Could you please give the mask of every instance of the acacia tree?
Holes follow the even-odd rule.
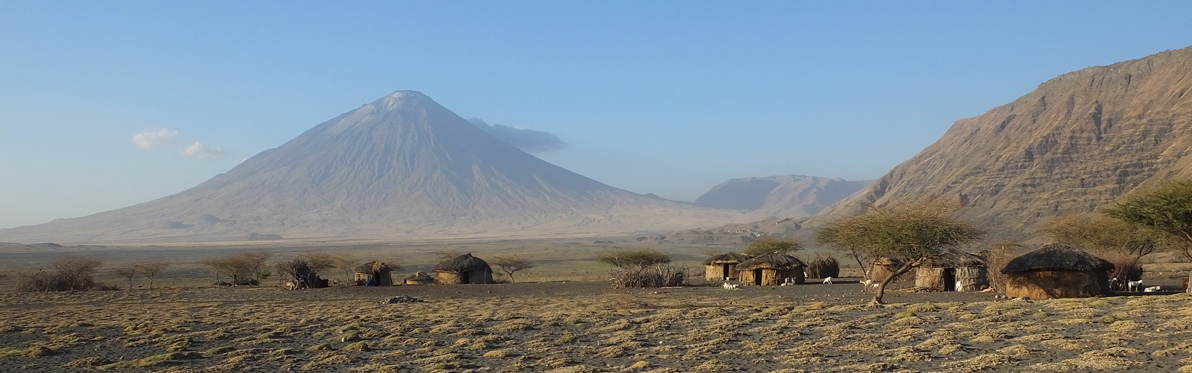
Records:
[[[1168,246],[1186,258],[1192,260],[1192,180],[1179,179],[1165,181],[1154,187],[1124,196],[1102,211],[1106,215],[1135,226],[1149,228],[1166,234]],[[1192,294],[1192,286],[1187,291]]]
[[[1192,180],[1169,180],[1147,190],[1129,194],[1119,199],[1101,212],[1106,215],[1135,226],[1149,228],[1165,233],[1178,241],[1171,244],[1186,258],[1192,260]]]
[[[155,277],[169,267],[168,263],[157,261],[159,262],[151,262],[139,263],[133,266],[137,272],[141,274],[144,277],[149,279],[149,289],[152,290]]]
[[[137,270],[135,266],[123,266],[123,267],[114,268],[113,272],[119,276],[127,278],[128,284],[128,291],[132,291],[132,284],[133,278],[138,274]]]
[[[320,272],[334,267],[335,258],[329,254],[316,252],[302,254],[295,258],[281,261],[275,264],[274,268],[282,275],[293,281],[296,288],[312,288]]]
[[[1060,216],[1049,221],[1041,228],[1041,232],[1058,242],[1078,247],[1083,247],[1101,253],[1126,256],[1136,260],[1156,251],[1162,238],[1157,236],[1153,229],[1132,225],[1122,220],[1110,218],[1104,215],[1081,214]]]
[[[802,248],[801,244],[795,237],[785,238],[780,238],[764,236],[752,240],[748,246],[743,250],[742,254],[753,256],[763,255],[777,252],[780,253],[789,254]]]
[[[518,271],[536,267],[533,263],[524,257],[516,256],[497,256],[491,258],[488,263],[499,267],[501,271],[505,272],[509,277],[511,282],[516,282],[514,279],[514,273]]]
[[[217,278],[221,275],[225,275],[231,277],[233,286],[248,282],[244,280],[252,279],[256,280],[258,284],[271,274],[265,267],[265,261],[269,258],[269,253],[261,252],[235,254],[217,258],[213,258],[202,261],[201,263],[211,267],[214,271]]]
[[[876,305],[883,304],[884,289],[891,280],[917,267],[927,260],[941,255],[945,249],[974,241],[980,238],[985,232],[971,224],[954,217],[955,207],[934,200],[920,203],[889,207],[871,207],[865,214],[829,223],[827,233],[817,234],[817,241],[841,248],[859,250],[871,258],[887,257],[901,263],[883,279],[873,279],[880,281],[872,303]]]

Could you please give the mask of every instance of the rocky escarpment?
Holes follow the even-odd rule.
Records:
[[[869,206],[929,198],[955,199],[965,206],[961,214],[992,228],[1025,231],[1042,220],[1055,215],[1093,211],[1125,193],[1158,180],[1192,175],[1192,47],[1107,66],[1093,67],[1059,76],[1040,85],[1037,89],[1008,104],[996,107],[978,116],[957,121],[939,140],[883,176],[866,190],[804,224],[810,226],[859,213]]]

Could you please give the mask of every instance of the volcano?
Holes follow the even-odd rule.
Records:
[[[398,91],[312,128],[278,148],[264,151],[228,171],[181,193],[126,208],[38,225],[0,231],[0,238],[9,241],[106,242],[230,240],[251,237],[318,238],[431,238],[449,236],[526,236],[615,234],[721,224],[741,218],[740,214],[700,208],[625,191],[560,168],[498,140],[418,91]]]

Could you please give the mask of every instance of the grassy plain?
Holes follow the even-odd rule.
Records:
[[[429,269],[440,251],[530,255],[540,266],[517,277],[537,283],[447,286],[342,287],[289,291],[273,286],[212,288],[209,272],[196,262],[208,256],[260,249],[252,246],[86,249],[109,263],[168,258],[174,265],[158,289],[69,293],[0,293],[0,371],[133,371],[212,372],[297,370],[379,372],[462,371],[649,372],[733,371],[842,372],[871,371],[1117,371],[1192,372],[1192,309],[1188,295],[1139,295],[1067,300],[1023,301],[996,299],[993,293],[912,293],[896,291],[886,296],[891,305],[875,308],[866,305],[870,295],[854,282],[729,290],[714,286],[653,289],[612,289],[602,280],[607,271],[590,257],[608,245],[581,242],[549,247],[537,241],[386,246],[369,244],[271,247],[277,258],[309,250],[353,253],[360,261],[387,257],[406,265],[402,273]],[[32,268],[52,255],[42,252],[4,252],[6,266]],[[707,248],[684,248],[677,261],[694,266]],[[425,302],[389,304],[380,302],[402,294]],[[1178,280],[1165,279],[1165,286],[1178,288]],[[120,284],[114,276],[104,281]]]

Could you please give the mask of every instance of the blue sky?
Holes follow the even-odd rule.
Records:
[[[1012,101],[1055,75],[1192,45],[1192,1],[1046,1],[974,2],[726,1],[0,1],[0,227],[26,225],[124,207],[185,190],[266,149],[276,147],[317,124],[397,90],[419,90],[465,118],[553,133],[569,147],[536,156],[615,187],[687,201],[728,178],[798,174],[859,180],[877,178],[935,141],[955,121]]]

